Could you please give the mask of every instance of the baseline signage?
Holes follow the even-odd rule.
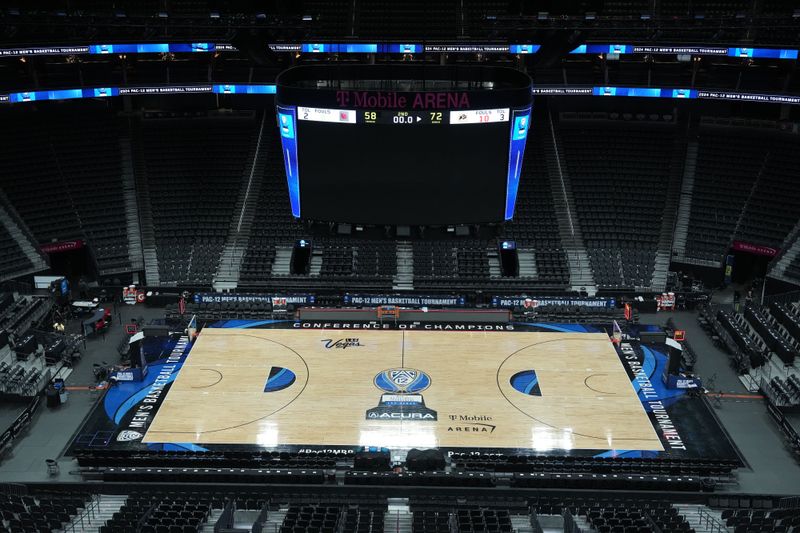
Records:
[[[198,304],[213,303],[268,303],[271,305],[275,299],[285,300],[285,304],[314,304],[316,299],[314,295],[301,294],[299,295],[279,295],[257,294],[223,293],[195,293],[193,296],[193,301]]]
[[[550,305],[573,306],[597,308],[616,308],[616,299],[612,298],[531,298],[523,296],[493,296],[491,300],[492,307],[508,308],[523,307],[529,309],[534,309],[540,306]]]
[[[346,305],[371,306],[391,305],[406,306],[429,307],[463,307],[467,304],[464,296],[433,296],[379,295],[345,294],[342,301]]]

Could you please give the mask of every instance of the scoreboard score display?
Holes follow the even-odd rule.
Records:
[[[301,95],[283,92],[280,77],[277,92],[278,119],[293,215],[304,219],[374,225],[440,225],[501,222],[512,217],[530,118],[530,87],[528,78],[527,99],[516,100],[501,91],[443,91],[389,92],[304,89]],[[374,103],[382,104],[377,107],[361,107]],[[311,105],[328,101],[329,106]],[[289,72],[313,67],[300,67]]]

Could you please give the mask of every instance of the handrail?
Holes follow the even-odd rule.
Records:
[[[556,163],[558,170],[560,182],[569,224],[574,247],[575,231],[565,186],[558,148],[555,134],[554,125],[552,119],[552,113],[548,110],[548,118],[553,146],[556,158]]]
[[[237,239],[238,237],[238,233],[240,232],[244,214],[246,210],[256,164],[259,156],[266,117],[267,113],[263,113],[256,147],[249,175],[248,183],[237,226]]]
[[[727,527],[719,522],[715,517],[711,515],[705,507],[699,507],[699,516],[701,521],[701,525],[703,525],[709,533],[728,533]]]
[[[62,533],[70,533],[76,531],[76,526],[80,525],[79,531],[86,531],[88,526],[93,525],[92,520],[97,518],[99,514],[99,506],[102,499],[102,494],[97,494],[92,496],[89,504],[80,515],[71,520],[62,530]],[[84,524],[84,520],[86,520],[87,524]]]

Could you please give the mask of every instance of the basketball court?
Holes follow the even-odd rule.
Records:
[[[605,333],[469,331],[246,329],[206,328],[201,332],[145,434],[144,443],[242,444],[269,447],[288,445],[339,446],[371,446],[397,448],[463,447],[468,448],[525,448],[539,451],[617,449],[660,451],[664,449],[617,353]]]

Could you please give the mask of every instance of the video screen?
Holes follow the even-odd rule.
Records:
[[[296,136],[301,218],[314,220],[382,225],[442,225],[499,222],[504,219],[509,161],[509,144],[511,129],[509,110],[418,112],[350,111],[298,108]]]

